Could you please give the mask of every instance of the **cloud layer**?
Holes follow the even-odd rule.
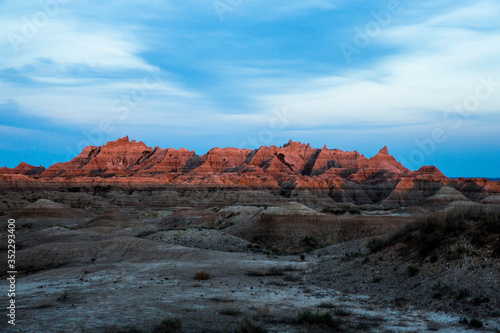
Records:
[[[0,24],[0,104],[2,151],[0,164],[13,166],[41,147],[32,142],[43,133],[50,133],[52,149],[52,153],[34,164],[48,164],[68,157],[81,143],[100,144],[125,133],[161,146],[187,146],[200,152],[213,146],[237,146],[251,141],[261,144],[278,144],[290,138],[347,149],[357,149],[370,155],[386,144],[412,167],[435,163],[449,175],[497,176],[490,161],[478,170],[471,157],[458,167],[459,154],[454,147],[476,147],[485,154],[493,148],[479,145],[485,141],[500,141],[495,128],[500,116],[500,63],[496,60],[500,50],[500,25],[495,14],[500,11],[500,4],[492,0],[461,2],[400,1],[397,13],[391,11],[391,2],[298,1],[268,3],[263,1],[211,1],[157,2],[111,1],[104,3],[48,0],[35,4],[4,1]],[[430,139],[435,128],[445,131],[448,140],[437,144],[432,154],[422,150],[417,143]],[[294,116],[282,126],[271,128],[270,123],[281,107]],[[26,142],[26,152],[7,153],[9,143]],[[102,132],[102,121],[111,123],[113,130]],[[345,44],[353,50],[346,59]]]

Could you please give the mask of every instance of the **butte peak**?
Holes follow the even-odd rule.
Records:
[[[387,146],[384,146],[378,153],[378,155],[389,155],[388,149]]]
[[[102,147],[124,147],[132,145],[140,145],[146,147],[144,148],[148,147],[142,141],[136,142],[136,140],[131,140],[130,141],[129,136],[127,136],[118,139],[114,141],[109,141]]]

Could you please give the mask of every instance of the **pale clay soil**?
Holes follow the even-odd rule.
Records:
[[[212,212],[197,215],[191,211],[184,220],[171,210],[152,214],[117,210],[96,219],[97,214],[78,218],[19,217],[17,235],[22,248],[16,253],[19,266],[25,271],[18,276],[16,293],[17,317],[15,329],[7,326],[5,318],[0,322],[0,332],[102,332],[133,326],[148,331],[166,318],[179,318],[183,332],[234,332],[245,317],[269,332],[315,332],[328,331],[325,327],[296,323],[297,312],[308,310],[334,313],[336,309],[345,310],[340,327],[344,332],[470,332],[471,328],[458,322],[461,317],[480,319],[484,326],[480,331],[499,332],[498,299],[492,299],[498,292],[498,264],[472,262],[465,257],[444,268],[426,263],[406,263],[390,252],[371,255],[366,262],[366,238],[331,246],[306,253],[304,259],[298,255],[275,255],[236,235],[248,229],[259,218],[263,208],[253,207],[227,207],[218,212],[215,220],[207,218]],[[440,282],[450,284],[450,290],[460,285],[474,284],[478,276],[477,285],[484,284],[485,288],[472,289],[473,293],[489,293],[490,301],[477,308],[465,302],[455,306],[451,298],[445,295],[438,300],[429,296]],[[410,264],[421,265],[422,274],[411,280],[402,272]],[[199,281],[194,278],[196,271],[208,271],[210,276],[209,280]],[[308,209],[288,205],[296,213],[315,214]],[[173,230],[169,224],[175,222],[184,224]],[[280,215],[284,208],[274,207],[274,213]],[[65,209],[51,203],[50,209]]]

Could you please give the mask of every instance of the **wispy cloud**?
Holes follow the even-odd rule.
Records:
[[[72,1],[58,9],[58,13],[14,53],[8,34],[21,34],[26,22],[43,9],[38,3],[5,0],[1,6],[0,22],[0,104],[10,105],[10,112],[20,115],[18,123],[8,122],[12,128],[22,128],[25,117],[44,119],[59,126],[53,130],[68,135],[62,128],[94,128],[103,117],[117,118],[112,108],[116,101],[131,100],[131,94],[141,89],[144,77],[153,74],[158,80],[147,88],[147,96],[134,105],[126,118],[114,121],[116,135],[139,130],[153,137],[167,136],[199,137],[243,139],[267,125],[276,107],[285,106],[296,115],[291,125],[274,133],[276,138],[300,136],[308,138],[345,128],[356,131],[356,136],[371,142],[375,132],[382,142],[395,133],[403,140],[437,124],[449,121],[442,116],[475,91],[479,77],[492,75],[495,81],[500,81],[500,24],[497,18],[500,4],[492,0],[476,0],[465,3],[453,1],[435,2],[427,0],[403,2],[404,12],[391,20],[351,64],[346,62],[339,48],[340,43],[352,39],[357,29],[373,19],[371,12],[383,10],[387,5],[378,1],[308,0],[293,0],[285,2],[241,1],[227,15],[227,20],[220,21],[211,1],[186,0],[181,2],[113,0],[95,4]],[[499,113],[500,90],[479,105],[465,122],[470,133],[491,133],[491,123]]]
[[[422,17],[420,22],[407,25],[403,24],[387,28],[375,42],[373,46],[398,47],[401,51],[381,57],[374,66],[362,69],[348,69],[336,75],[324,75],[304,80],[283,83],[286,93],[281,94],[263,95],[261,99],[267,106],[286,104],[303,116],[296,121],[311,126],[329,124],[369,123],[383,125],[391,125],[410,124],[416,122],[435,122],[436,118],[432,111],[445,114],[456,103],[460,102],[474,91],[479,76],[487,77],[492,75],[496,82],[500,82],[500,64],[495,61],[495,55],[500,53],[500,31],[485,29],[496,23],[490,11],[499,6],[489,3],[479,3],[473,6],[467,5],[467,9],[459,8],[446,14]],[[475,113],[480,114],[500,113],[500,87],[498,93],[482,103]],[[456,26],[458,21],[467,13],[471,13],[471,20],[479,24],[482,20],[484,28]]]

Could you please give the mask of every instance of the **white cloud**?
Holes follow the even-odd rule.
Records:
[[[205,79],[215,70],[217,75],[227,74],[224,83],[256,103],[245,110],[235,110],[239,115],[227,115],[227,109],[214,107],[212,100],[229,98],[219,91],[217,96],[207,96],[188,86],[177,83],[163,71],[164,81],[148,91],[148,96],[123,123],[154,126],[185,127],[204,130],[227,132],[229,126],[246,128],[266,125],[274,108],[279,105],[287,105],[290,111],[297,115],[293,125],[305,128],[350,125],[396,126],[404,124],[428,123],[474,92],[478,76],[491,74],[500,81],[500,66],[496,60],[500,51],[500,35],[495,15],[500,6],[492,1],[482,1],[431,15],[428,7],[424,12],[418,5],[401,17],[411,23],[402,23],[397,19],[377,37],[359,56],[373,47],[397,48],[399,53],[383,55],[375,65],[364,69],[347,69],[336,75],[327,74],[306,79],[299,60],[295,64],[292,59],[257,60],[237,67],[235,59],[216,59],[224,65],[214,66],[213,62],[204,63],[213,67],[206,68]],[[112,16],[105,23],[88,23],[74,12],[66,14],[54,17],[16,56],[5,38],[0,43],[0,69],[16,68],[40,85],[17,85],[4,82],[0,94],[17,101],[22,112],[68,123],[93,124],[105,116],[112,115],[112,102],[140,86],[140,74],[157,69],[140,56],[156,43],[151,36],[130,25],[113,25],[119,17]],[[254,21],[285,16],[300,15],[308,10],[335,10],[343,2],[322,0],[271,3],[244,1],[232,14],[250,17]],[[100,73],[121,73],[120,78],[81,77],[71,73],[73,66],[83,66]],[[4,36],[11,31],[20,31],[22,24],[18,17],[10,15],[0,22],[0,33]],[[199,32],[202,36],[211,36],[202,41],[208,47],[233,32],[224,29]],[[500,104],[500,89],[498,94],[481,104],[476,114],[496,113]],[[170,5],[161,9],[161,14],[169,11],[180,13]],[[159,38],[165,38],[161,45],[172,43],[168,36],[161,34]],[[125,10],[138,9],[128,2],[124,2]],[[267,41],[257,40],[255,47],[262,47],[261,43],[273,41],[272,37]],[[204,56],[199,56],[193,60],[205,61]],[[190,35],[180,28],[178,34]],[[181,50],[183,46],[176,44],[174,50]],[[45,68],[44,61],[50,63],[50,69]],[[111,15],[110,6],[103,10]],[[205,4],[204,10],[214,10]],[[200,40],[197,36],[187,42]]]
[[[485,26],[492,24],[491,9],[498,6],[490,2],[480,2],[473,6],[468,5],[466,9],[460,8],[447,14],[426,18],[418,23],[388,27],[368,48],[380,45],[402,48],[400,53],[383,57],[371,68],[359,70],[347,70],[336,76],[324,76],[306,80],[282,82],[283,93],[263,94],[260,100],[269,109],[276,105],[286,105],[299,115],[295,123],[307,126],[332,126],[346,124],[398,125],[422,122],[433,122],[440,113],[444,114],[456,103],[461,103],[469,96],[474,94],[480,76],[487,77],[492,74],[496,82],[500,82],[500,64],[496,60],[500,51],[500,34],[497,30],[457,27],[458,20],[469,12],[474,22],[478,23],[484,18]],[[473,111],[477,115],[500,112],[500,87],[494,93]],[[363,49],[359,57],[370,50]]]
[[[80,17],[71,11],[65,12],[61,8],[59,15],[53,17],[28,38],[23,32],[27,24],[23,17],[30,18],[41,11],[40,7],[22,8],[10,1],[10,6],[13,10],[9,15],[5,15],[0,23],[0,43],[0,69],[18,73],[22,79],[10,77],[1,84],[0,99],[12,99],[18,103],[20,112],[56,121],[60,123],[95,124],[104,117],[117,117],[113,113],[113,106],[117,100],[128,105],[133,115],[123,122],[157,124],[158,114],[175,109],[180,109],[179,104],[188,107],[195,107],[205,103],[205,97],[198,93],[175,82],[168,73],[150,64],[140,57],[140,53],[148,50],[147,41],[142,40],[133,26],[113,25],[115,17],[111,17],[106,23],[86,22],[84,17]],[[16,53],[8,39],[15,35],[23,39],[23,43],[16,45],[20,49]],[[151,118],[137,116],[141,113],[146,113]]]
[[[41,59],[48,60],[63,65],[85,65],[95,68],[120,69],[131,69],[152,70],[154,67],[144,62],[137,54],[145,49],[141,45],[122,33],[108,27],[87,27],[80,24],[61,20],[53,17],[45,26],[32,35],[23,34],[22,21],[4,21],[0,29],[5,38],[1,44],[2,51],[0,53],[4,60],[0,64],[0,68],[20,68],[37,63]]]

